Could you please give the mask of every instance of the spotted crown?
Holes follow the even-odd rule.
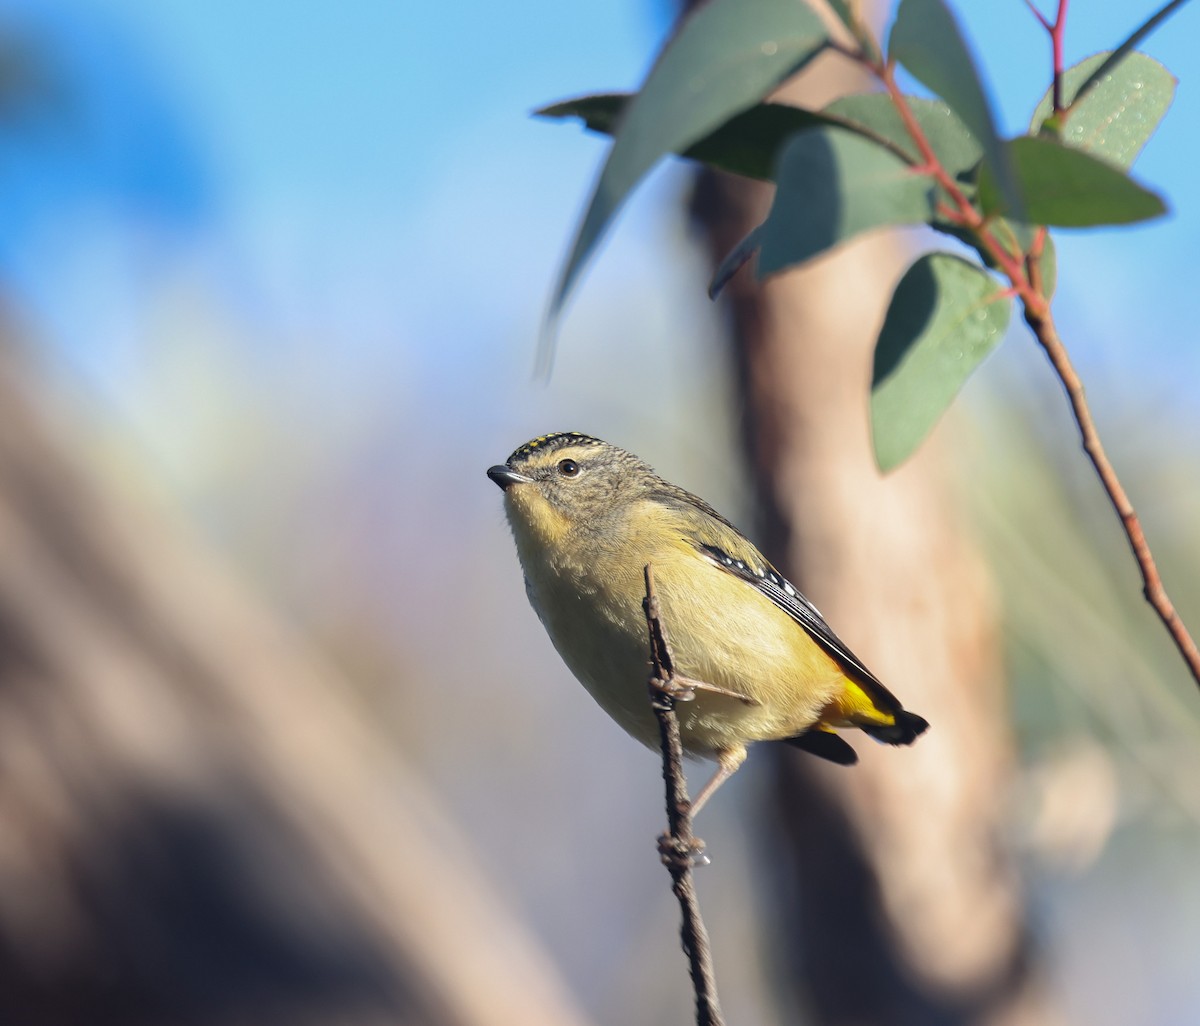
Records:
[[[552,451],[571,445],[605,445],[602,440],[580,432],[555,432],[535,438],[516,449],[510,456],[507,462],[510,467],[528,458],[536,452]]]

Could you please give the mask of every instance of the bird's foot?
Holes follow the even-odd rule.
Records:
[[[692,868],[709,865],[711,860],[706,853],[704,840],[693,837],[688,844],[669,834],[665,833],[659,836],[657,843],[660,856],[665,865]]]
[[[677,702],[689,702],[695,699],[695,683],[678,675],[673,675],[665,679],[654,677],[651,681],[655,703],[661,708],[672,709]]]

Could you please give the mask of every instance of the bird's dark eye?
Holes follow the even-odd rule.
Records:
[[[580,468],[577,462],[571,459],[563,459],[558,464],[558,470],[561,475],[565,477],[572,478],[578,476]]]

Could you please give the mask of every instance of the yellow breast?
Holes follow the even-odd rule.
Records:
[[[686,751],[706,756],[752,741],[790,737],[812,726],[845,689],[846,677],[840,665],[819,646],[799,624],[752,586],[717,567],[677,530],[648,530],[644,521],[611,526],[605,544],[587,544],[588,560],[580,559],[567,534],[572,529],[548,508],[532,510],[520,507],[508,509],[532,602],[561,658],[600,705],[632,736],[656,748],[659,741],[648,694],[649,648],[643,608],[643,566],[652,563],[664,622],[679,673],[745,697],[748,701],[703,692],[677,707]],[[506,502],[522,503],[518,488],[506,493]]]

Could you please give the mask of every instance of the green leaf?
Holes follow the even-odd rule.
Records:
[[[930,223],[930,227],[939,232],[955,238],[963,244],[976,250],[980,258],[986,266],[996,270],[997,266],[987,249],[979,245],[977,236],[973,230],[953,221],[946,220],[940,217],[935,217]]]
[[[1142,53],[1132,52],[1115,65],[1079,100],[1065,99],[1071,109],[1059,136],[1063,143],[1101,157],[1125,170],[1129,169],[1165,114],[1173,99],[1177,80],[1160,63]],[[1064,72],[1062,86],[1064,98],[1075,98],[1082,86],[1112,55],[1101,53],[1085,59]],[[1037,134],[1043,124],[1053,113],[1053,91],[1049,89],[1034,111],[1030,134]]]
[[[773,103],[759,104],[738,114],[678,154],[719,169],[762,180],[773,180],[778,153],[785,141],[799,130],[824,126],[846,128],[890,149],[913,164],[920,163],[920,154],[889,96],[879,92],[841,97],[819,112]],[[913,114],[942,163],[953,176],[962,176],[973,170],[982,157],[982,149],[971,132],[943,101],[909,96],[908,100]],[[553,119],[580,118],[587,129],[611,136],[632,93],[591,94],[561,101],[535,111],[534,115]]]
[[[1014,254],[1027,253],[1032,245],[1039,226],[998,218],[990,222],[995,237],[1007,251]],[[953,222],[936,218],[931,223],[931,227],[938,231],[951,236],[975,250],[984,265],[994,271],[998,265],[987,248],[979,244],[978,238],[973,231]],[[1052,236],[1046,232],[1041,257],[1039,261],[1045,297],[1049,299],[1053,297],[1057,281],[1056,251]]]
[[[1045,232],[1045,227],[996,217],[987,222],[995,239],[1006,252],[1022,259],[1029,253],[1039,230]],[[987,247],[980,244],[979,238],[973,230],[962,225],[936,217],[929,225],[935,230],[953,237],[974,250],[985,267],[991,270],[999,270],[997,262]],[[1049,299],[1054,291],[1057,273],[1056,259],[1053,240],[1046,231],[1040,265],[1043,281],[1046,287],[1046,295]]]
[[[910,165],[887,149],[843,129],[825,128],[802,132],[787,143],[779,161],[776,196],[762,230],[762,245],[758,268],[760,278],[804,261],[860,233],[879,226],[928,222],[934,216],[934,182],[931,176],[915,174]]]
[[[937,156],[952,177],[957,177],[973,169],[983,156],[983,149],[974,135],[947,104],[939,100],[907,97],[911,111]],[[889,141],[915,165],[921,162],[920,154],[890,97],[881,92],[841,97],[822,109],[821,114],[835,117],[861,130],[864,134]]]
[[[1011,254],[1016,254],[1028,252],[1033,243],[1037,226],[1024,222],[1016,221],[1004,218],[995,218],[992,224],[994,234],[997,240],[1005,250]]]
[[[895,289],[876,347],[870,408],[874,449],[880,470],[889,471],[908,458],[937,422],[976,367],[1000,341],[1009,322],[1012,302],[995,279],[975,263],[942,252],[923,256],[910,267]]]
[[[949,104],[977,139],[1005,198],[1006,209],[1020,211],[1021,199],[1016,180],[1008,166],[1005,150],[996,129],[990,106],[970,53],[953,15],[942,0],[901,0],[890,35],[889,56],[900,62],[919,81]]]
[[[843,127],[890,149],[911,163],[919,163],[918,153],[891,101],[882,94],[843,97],[819,113],[785,104],[761,103],[736,115],[677,155],[726,171],[773,182],[779,150],[792,135],[809,127]],[[915,117],[937,147],[942,146],[952,167],[967,169],[977,162],[982,152],[967,130],[944,103],[937,101],[912,98]],[[579,117],[589,130],[611,135],[632,93],[594,94],[565,100],[535,111],[534,115],[559,119]]]
[[[1075,93],[1073,100],[1068,103],[1068,108],[1081,100],[1124,59],[1126,55],[1165,20],[1183,6],[1188,0],[1170,0],[1135,30],[1092,72]]]
[[[830,6],[839,19],[847,29],[854,33],[856,23],[854,13],[849,0],[828,0]]]
[[[785,140],[796,132],[810,127],[840,123],[835,119],[806,110],[782,104],[758,104],[732,118],[682,151],[678,155],[726,171],[762,180],[772,179],[778,152]],[[631,94],[599,94],[563,101],[537,111],[536,115],[554,118],[580,117],[589,130],[611,135]]]
[[[1012,140],[1008,145],[1010,159],[1025,198],[1025,217],[1030,223],[1070,227],[1088,227],[1100,225],[1133,223],[1159,216],[1166,212],[1165,204],[1158,195],[1136,183],[1116,166],[1048,138],[1025,136]],[[978,197],[985,214],[1005,213],[1004,200],[986,162],[980,174]]]
[[[841,22],[849,31],[859,44],[868,60],[874,64],[879,64],[880,57],[876,43],[871,33],[865,26],[861,16],[861,11],[857,9],[860,5],[856,0],[828,0],[829,5]]]
[[[633,93],[625,92],[589,94],[569,98],[534,110],[532,115],[552,119],[564,119],[577,117],[582,120],[586,129],[602,134],[612,135],[624,109]]]
[[[749,232],[720,263],[711,280],[708,289],[709,299],[715,299],[733,277],[754,255],[760,249],[762,236],[765,225],[761,223]]]
[[[1039,267],[1042,279],[1042,289],[1046,298],[1051,299],[1056,291],[1057,281],[1057,262],[1056,247],[1052,237],[1048,231],[1044,240],[1042,254],[1039,261]]]
[[[584,263],[627,195],[649,170],[667,153],[682,151],[758,101],[817,54],[828,43],[826,28],[812,9],[797,0],[710,0],[684,20],[676,35],[665,46],[642,87],[625,112],[558,281],[551,303],[551,318],[559,312]]]

